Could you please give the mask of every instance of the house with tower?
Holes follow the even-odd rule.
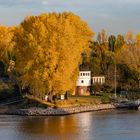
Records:
[[[79,73],[78,78],[76,84],[76,89],[75,94],[78,96],[89,96],[91,93],[91,85],[94,84],[98,83],[99,84],[103,85],[105,82],[105,76],[93,76],[92,78],[91,71],[85,70],[81,70]]]
[[[76,95],[81,96],[85,96],[86,94],[86,96],[90,95],[91,80],[91,71],[80,71],[79,74],[76,84]]]

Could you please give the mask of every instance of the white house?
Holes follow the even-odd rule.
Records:
[[[91,71],[80,71],[79,74],[76,85],[76,95],[90,95],[90,91],[91,81]]]
[[[99,85],[103,85],[105,82],[105,76],[95,76],[91,77],[91,71],[80,71],[79,74],[76,84],[76,95],[82,96],[83,94],[83,96],[90,95],[91,83],[94,85],[96,83],[101,84]]]

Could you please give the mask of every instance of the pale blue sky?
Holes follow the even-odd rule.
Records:
[[[57,11],[55,12],[69,11],[73,12],[80,16],[82,19],[86,20],[89,25],[96,33],[102,29],[104,28],[109,34],[113,33],[117,34],[121,33],[122,34],[126,33],[129,29],[135,33],[140,31],[140,0],[0,0],[0,24],[9,25],[7,26],[15,25],[19,24],[24,18],[25,17],[29,15],[38,15],[43,12],[48,12]]]

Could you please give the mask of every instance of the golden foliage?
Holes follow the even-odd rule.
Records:
[[[136,34],[136,44],[140,46],[140,34]]]
[[[137,72],[138,76],[139,79],[140,77],[140,54],[139,56],[140,52],[140,47],[136,45],[134,46],[129,45],[128,47],[128,45],[124,45],[123,48],[120,53],[118,57],[119,58],[119,62],[123,64],[125,64],[133,71]]]
[[[10,58],[8,57],[11,57],[12,50],[13,48],[13,44],[12,46],[11,40],[13,36],[13,31],[14,27],[10,27],[0,26],[0,60],[6,61],[7,62]]]
[[[89,46],[89,42],[93,35],[93,33],[86,23],[77,16],[72,13],[65,12],[61,14],[55,13],[42,14],[39,16],[31,16],[25,19],[21,24],[15,31],[14,37],[15,45],[16,67],[17,72],[20,74],[20,80],[22,81],[22,85],[26,87],[30,85],[31,92],[37,94],[53,93],[53,94],[67,91],[72,89],[75,85],[77,76],[78,68],[79,63],[81,59],[81,53]]]

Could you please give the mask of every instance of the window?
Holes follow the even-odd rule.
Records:
[[[85,73],[83,73],[83,76],[85,76]]]
[[[79,74],[82,76],[82,73]]]
[[[84,83],[84,80],[81,80],[81,83]]]

